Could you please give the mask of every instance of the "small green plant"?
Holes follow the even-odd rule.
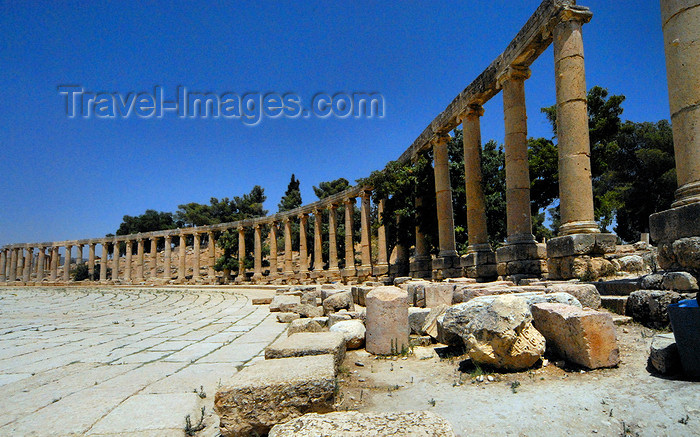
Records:
[[[511,390],[514,394],[517,393],[517,390],[520,386],[521,385],[519,381],[513,381],[510,386]]]
[[[436,403],[435,399],[433,398],[431,398],[428,402],[431,407],[435,407]]]
[[[687,424],[689,420],[689,416],[687,414],[686,416],[678,420],[678,423],[683,424]]]
[[[205,415],[205,407],[201,407],[201,417],[197,425],[193,426],[191,422],[190,415],[186,415],[185,420],[186,424],[185,425],[185,432],[187,436],[194,436],[196,432],[203,430],[206,427],[203,423]]]
[[[484,375],[485,373],[481,367],[477,364],[474,364],[474,368],[470,373],[470,377],[473,378]]]
[[[206,392],[204,391],[203,386],[200,386],[199,392],[196,388],[192,391],[196,394],[202,399],[205,399],[207,396]]]
[[[399,349],[399,339],[391,339],[391,351],[390,356],[398,356],[405,357],[412,354],[412,347],[402,343]]]

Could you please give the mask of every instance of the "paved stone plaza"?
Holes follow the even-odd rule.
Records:
[[[250,297],[271,294],[264,290],[228,290],[205,288],[136,289],[62,287],[0,288],[0,385],[4,393],[0,402],[0,435],[67,435],[76,434],[99,435],[123,434],[136,435],[184,435],[185,416],[189,414],[195,426],[201,416],[201,406],[211,415],[215,390],[242,367],[263,358],[265,348],[287,328],[271,317],[267,306],[252,306]],[[202,389],[207,395],[203,397],[193,391]]]

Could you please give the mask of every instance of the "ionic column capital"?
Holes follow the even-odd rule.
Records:
[[[334,211],[338,208],[338,204],[335,203],[331,203],[325,208],[330,211]]]
[[[559,22],[572,21],[576,21],[585,24],[591,21],[593,14],[588,8],[584,8],[575,6],[565,6],[560,12],[557,18]]]
[[[446,144],[450,141],[452,137],[448,134],[444,133],[439,133],[431,140],[431,144],[434,146],[439,146],[445,144]]]
[[[353,205],[355,202],[355,197],[350,197],[345,199],[344,198],[343,203],[346,205]]]
[[[464,115],[464,118],[469,117],[482,117],[484,114],[484,110],[483,106],[479,103],[472,103],[468,105]]]
[[[497,86],[499,89],[502,88],[504,83],[510,80],[525,80],[529,79],[531,75],[531,71],[528,67],[517,65],[511,65],[497,78]]]

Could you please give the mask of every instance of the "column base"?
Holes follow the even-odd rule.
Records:
[[[533,240],[525,241],[509,242],[496,250],[497,274],[500,276],[522,275],[536,277],[540,277],[547,272],[546,251],[546,245],[538,243]]]
[[[341,277],[345,280],[348,278],[353,278],[357,276],[357,269],[353,266],[354,267],[344,268],[341,271]]]
[[[672,271],[685,271],[693,274],[696,278],[700,278],[700,229],[700,202],[695,202],[650,215],[650,232],[652,240],[656,242],[658,247],[658,263],[663,270]]]
[[[389,274],[390,269],[388,264],[378,264],[372,267],[372,275],[376,277],[378,277],[385,276]]]
[[[410,262],[409,268],[410,276],[414,278],[431,279],[432,277],[432,258],[428,256],[414,257]]]
[[[461,261],[459,255],[449,255],[445,256],[439,256],[432,260],[431,269],[432,267],[432,279],[438,281],[449,278],[461,277],[462,275]]]
[[[460,263],[465,277],[474,278],[480,281],[487,281],[494,280],[498,275],[497,271],[496,256],[490,247],[476,248],[472,249],[470,246],[468,253],[462,256]]]
[[[609,233],[582,233],[562,236],[550,239],[547,243],[547,266],[549,279],[581,279],[590,281],[614,274],[616,269],[611,262],[604,258],[604,254],[614,253],[616,249],[617,236]]]

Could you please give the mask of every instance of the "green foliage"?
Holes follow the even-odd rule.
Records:
[[[257,185],[255,185],[249,194],[244,194],[242,197],[236,196],[231,199],[227,198],[219,199],[212,197],[209,205],[194,203],[179,205],[176,215],[178,227],[183,227],[200,226],[234,222],[245,218],[265,216],[268,211],[263,209],[263,204],[266,199],[263,188]]]
[[[287,189],[278,206],[280,212],[288,211],[300,207],[302,204],[302,200],[300,190],[300,181],[296,179],[294,174],[292,174],[291,179],[288,185]]]
[[[88,265],[83,263],[76,266],[76,268],[71,271],[71,275],[74,281],[82,281],[88,279],[95,280],[95,277],[90,277]],[[97,279],[99,279],[99,271],[97,271]]]
[[[505,239],[506,235],[506,194],[505,171],[505,154],[501,145],[492,140],[484,144],[482,152],[482,177],[486,208],[487,224],[490,242],[494,248],[500,246]]]
[[[321,182],[318,187],[314,186],[313,189],[315,194],[318,198],[320,200],[341,192],[349,188],[351,186],[346,178],[340,178],[335,180],[327,182]]]
[[[131,216],[127,215],[123,216],[122,222],[116,232],[116,235],[125,235],[163,230],[178,228],[172,213],[166,212],[160,212],[149,209],[143,214],[136,216]]]

